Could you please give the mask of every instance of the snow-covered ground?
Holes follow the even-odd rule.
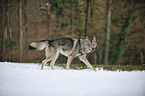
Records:
[[[72,70],[72,69],[68,71],[67,70],[60,67],[55,67],[56,70],[51,70],[50,67],[46,66],[45,65],[44,70],[40,70],[41,66],[37,64],[23,63],[0,62],[0,96],[145,96],[145,73],[144,71],[140,71],[124,72],[123,71],[119,72],[115,72],[99,70],[96,72],[94,72],[88,69],[82,70]]]

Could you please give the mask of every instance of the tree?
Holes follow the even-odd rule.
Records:
[[[1,0],[0,3],[0,23],[1,21],[0,28],[0,54],[1,52],[0,57],[0,61],[3,61],[4,59],[4,53],[5,45],[4,40],[5,42],[4,31],[5,33],[4,29],[5,31],[6,22],[7,14],[6,16],[7,10],[6,12],[7,8],[7,0]]]
[[[105,5],[108,5],[107,10],[107,28],[106,37],[106,41],[105,45],[106,43],[105,50],[105,55],[104,64],[107,65],[108,63],[108,59],[109,47],[110,35],[110,31],[111,17],[111,6],[112,0],[107,0],[107,4]]]
[[[73,29],[74,31],[73,25],[74,21],[73,10],[73,0],[71,0],[70,3],[70,17],[71,15],[70,21],[71,33],[74,34]]]
[[[22,23],[22,0],[17,1],[20,3],[18,3],[19,5],[19,13],[18,11],[19,15],[18,13],[19,17],[19,53],[20,57],[19,60],[22,61],[23,55],[23,36]]]
[[[89,23],[90,19],[89,21],[90,17],[90,4],[91,0],[87,0],[86,15],[86,19],[85,30],[85,36],[88,36],[89,30]]]

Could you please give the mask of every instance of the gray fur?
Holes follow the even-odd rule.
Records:
[[[46,59],[42,61],[42,65],[41,68],[43,71],[43,68],[47,62],[51,61],[50,65],[53,70],[54,68],[54,66],[55,62],[59,56],[59,54],[61,54],[67,57],[68,57],[66,68],[68,71],[69,69],[69,67],[73,59],[73,58],[77,57],[83,62],[92,70],[94,70],[90,63],[89,62],[86,57],[87,54],[94,51],[97,45],[95,36],[92,41],[92,43],[87,37],[84,39],[80,39],[72,38],[62,37],[60,38],[55,38],[48,40],[44,40],[33,42],[30,44],[29,48],[32,49],[41,50],[45,49],[45,53]]]

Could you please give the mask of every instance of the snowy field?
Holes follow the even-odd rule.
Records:
[[[67,70],[60,67],[55,66],[55,70],[50,70],[50,67],[46,66],[45,65],[44,70],[40,70],[41,66],[37,64],[23,63],[18,63],[0,62],[0,96],[145,96],[145,72],[143,71],[138,71],[126,72],[120,71],[122,72],[116,72],[99,70],[96,72],[94,72],[88,69],[82,70],[72,70],[72,69],[68,71]]]

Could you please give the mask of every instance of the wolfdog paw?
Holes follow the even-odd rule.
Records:
[[[97,72],[97,70],[93,68],[92,70],[95,72]]]
[[[53,67],[50,68],[53,70],[55,70],[55,68]]]

